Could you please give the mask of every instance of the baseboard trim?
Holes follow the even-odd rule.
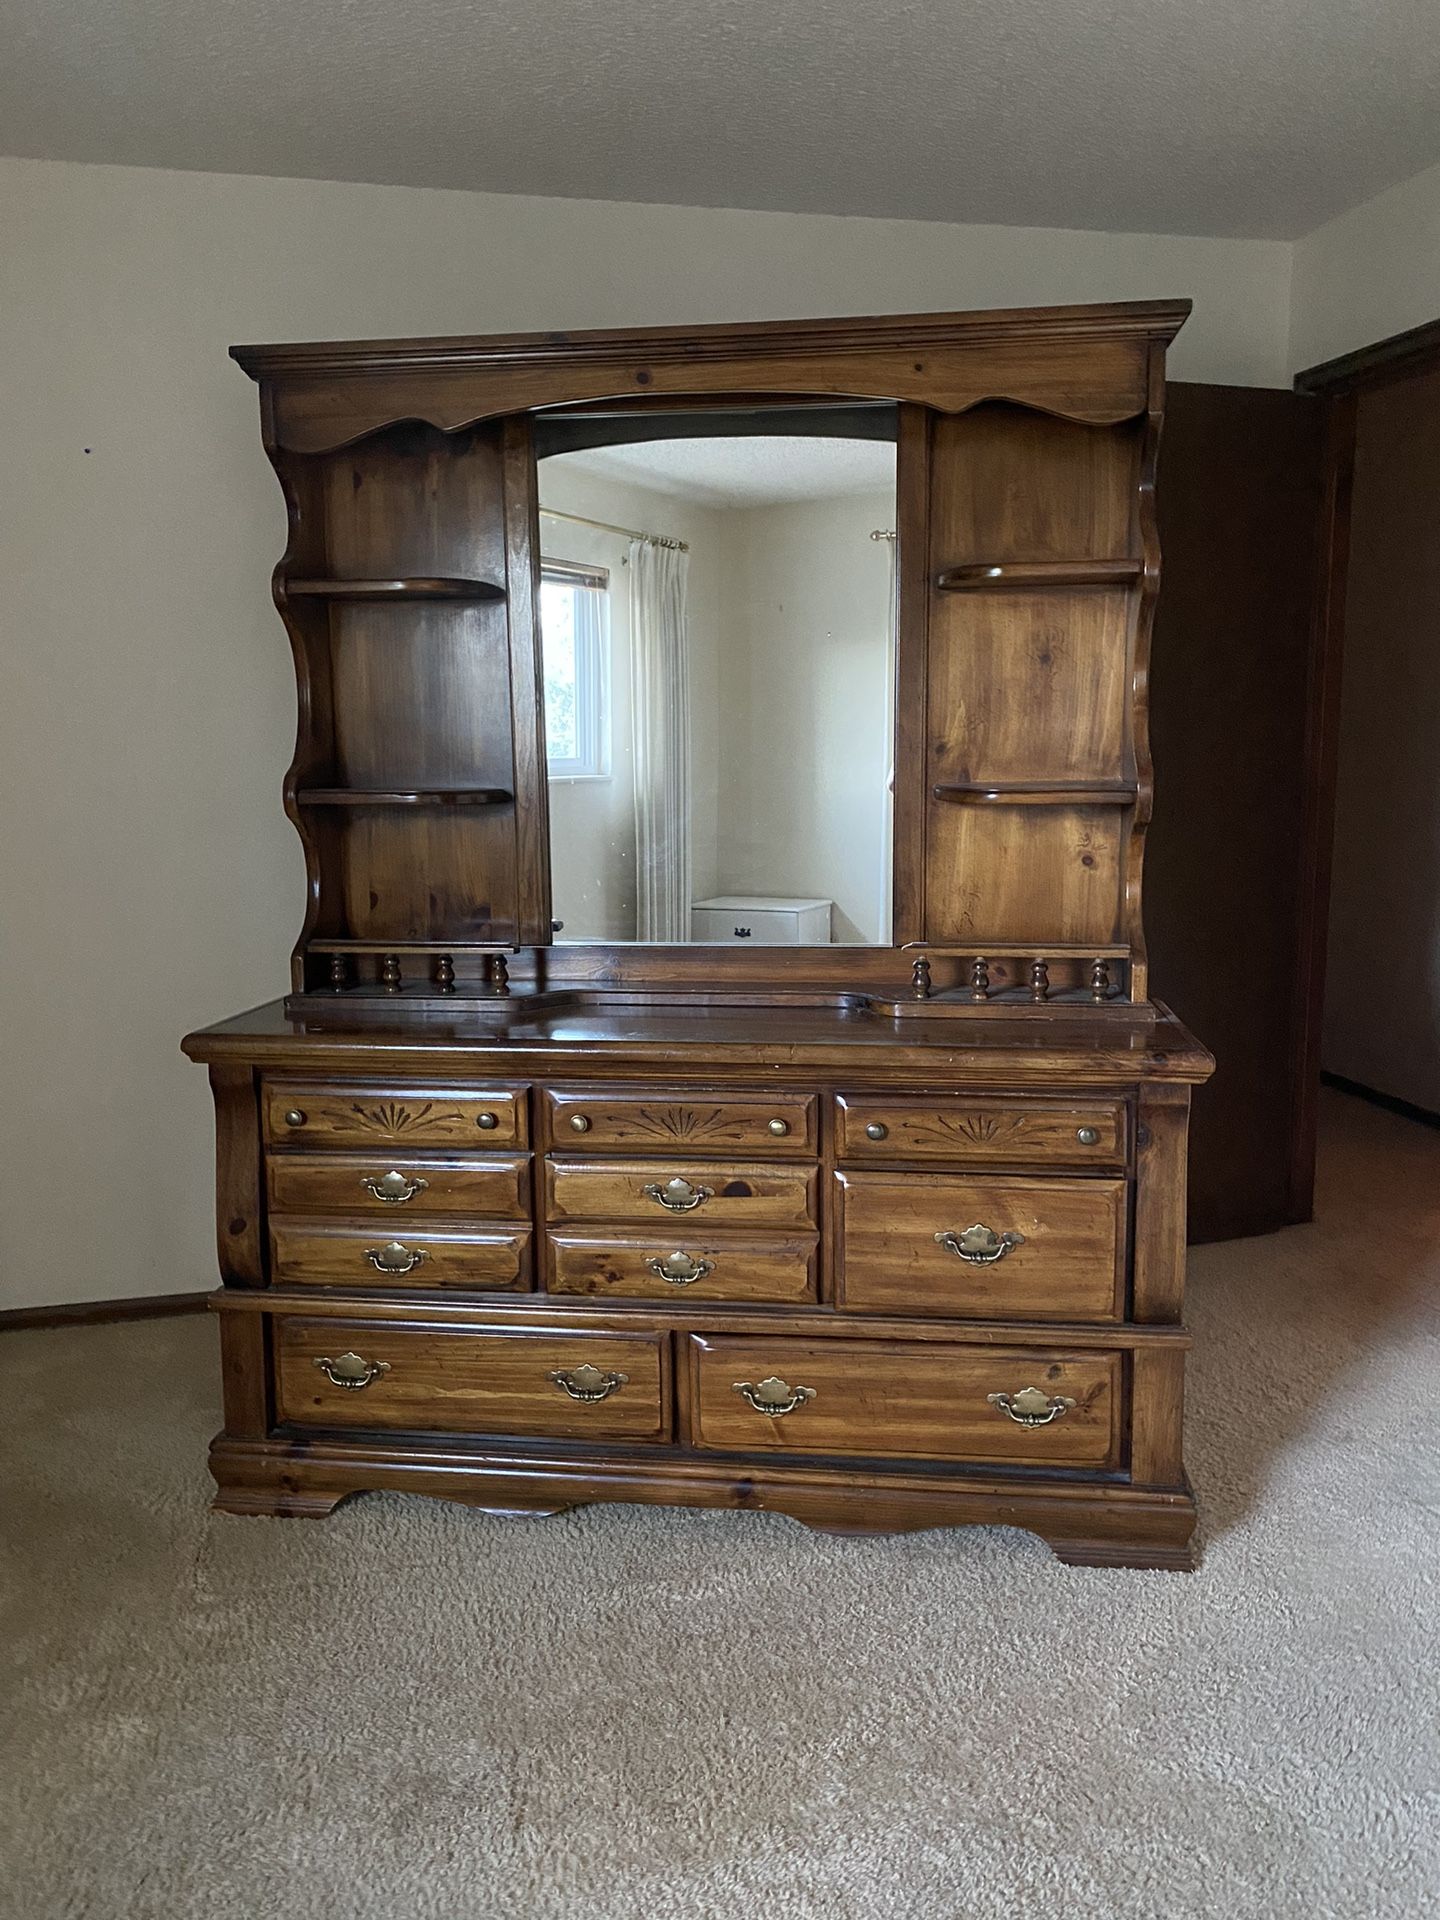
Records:
[[[1385,1093],[1328,1071],[1321,1071],[1320,1081],[1324,1085],[1426,1126],[1440,1129],[1440,1114],[1399,1097]]]
[[[200,1312],[206,1309],[210,1296],[208,1292],[157,1295],[16,1309],[0,1310],[0,1332],[5,1331],[144,1319]]]

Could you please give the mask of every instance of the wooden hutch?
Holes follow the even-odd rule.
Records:
[[[1167,347],[1184,302],[738,326],[235,349],[260,388],[264,441],[289,503],[290,541],[273,586],[295,656],[300,728],[283,799],[304,847],[309,896],[287,999],[187,1037],[185,1052],[208,1065],[216,1103],[225,1423],[211,1456],[224,1512],[321,1515],[356,1490],[403,1489],[522,1515],[617,1499],[765,1509],[843,1533],[985,1522],[1031,1528],[1068,1562],[1188,1568],[1195,1513],[1181,1447],[1186,1133],[1190,1090],[1213,1064],[1147,989],[1140,878],[1152,783],[1146,731],[1147,653],[1160,575],[1153,493]],[[862,399],[897,408],[897,585],[892,944],[775,949],[558,943],[553,939],[538,606],[537,433],[613,409],[804,408]]]

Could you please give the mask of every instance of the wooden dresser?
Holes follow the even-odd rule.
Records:
[[[316,1515],[367,1488],[432,1493],[519,1515],[612,1498],[765,1509],[840,1532],[988,1522],[1031,1528],[1070,1562],[1188,1568],[1195,1509],[1182,1462],[1185,1159],[1189,1090],[1212,1070],[1210,1057],[1146,991],[1139,881],[1151,790],[1143,704],[1158,567],[1152,495],[1166,344],[1185,309],[1152,305],[637,333],[244,349],[292,522],[275,592],[296,655],[301,727],[284,799],[305,847],[310,896],[287,999],[186,1038],[215,1089],[225,1418],[211,1458],[225,1512]],[[562,945],[553,936],[539,644],[536,462],[548,436],[687,406],[830,416],[837,395],[893,407],[897,448],[893,927],[885,946]]]

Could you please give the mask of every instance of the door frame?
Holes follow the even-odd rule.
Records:
[[[1316,1156],[1327,943],[1339,754],[1346,600],[1357,419],[1361,394],[1440,368],[1440,319],[1306,368],[1294,376],[1292,389],[1325,402],[1321,520],[1308,682],[1305,756],[1307,772],[1301,852],[1302,917],[1292,1051],[1297,1067],[1294,1083],[1290,1162],[1290,1211],[1296,1223],[1312,1219]]]

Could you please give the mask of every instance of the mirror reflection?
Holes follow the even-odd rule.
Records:
[[[760,416],[688,418],[681,432],[645,421],[646,437],[550,453],[538,463],[543,564],[541,600],[553,901],[557,940],[768,945],[889,944],[890,937],[895,467],[892,408],[848,409],[852,434],[756,430]]]

